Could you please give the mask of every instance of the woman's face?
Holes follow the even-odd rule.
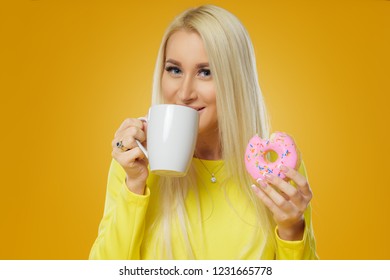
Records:
[[[171,104],[183,105],[196,109],[199,113],[199,134],[216,132],[218,127],[217,122],[216,97],[215,87],[212,73],[210,71],[208,58],[202,40],[198,34],[194,32],[178,31],[171,35],[167,43],[163,74],[161,83],[162,89],[162,93],[166,103]]]

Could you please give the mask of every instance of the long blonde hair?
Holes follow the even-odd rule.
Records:
[[[175,18],[166,31],[160,47],[155,69],[154,76],[152,103],[157,104],[164,103],[161,91],[161,81],[164,67],[166,44],[171,35],[178,30],[184,30],[198,33],[203,41],[209,60],[210,69],[215,83],[218,122],[222,152],[222,158],[225,163],[226,174],[232,174],[230,179],[238,186],[253,203],[257,211],[259,226],[264,237],[263,248],[269,241],[273,242],[273,234],[270,234],[272,227],[272,219],[269,213],[250,188],[252,181],[247,174],[244,163],[244,152],[249,139],[256,134],[265,137],[269,137],[269,126],[267,114],[261,91],[259,85],[254,50],[247,31],[238,19],[229,12],[219,7],[208,5],[198,7],[187,10]],[[162,213],[158,222],[162,239],[165,243],[164,250],[161,254],[166,258],[173,258],[170,235],[170,223],[175,215],[180,223],[183,236],[187,245],[188,259],[194,257],[188,238],[189,226],[184,205],[187,192],[196,182],[196,172],[192,166],[188,175],[183,178],[160,178],[159,182],[161,199]],[[252,242],[261,242],[259,239]],[[261,258],[262,252],[258,252]]]

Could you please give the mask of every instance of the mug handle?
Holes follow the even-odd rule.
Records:
[[[135,139],[136,142],[138,146],[142,151],[146,157],[147,158],[149,159],[147,150],[146,149],[139,141],[140,140]],[[144,122],[147,122],[147,118],[143,117],[141,117],[137,118]]]

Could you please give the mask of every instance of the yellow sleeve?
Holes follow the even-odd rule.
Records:
[[[318,258],[316,251],[316,244],[312,224],[311,209],[311,205],[309,204],[304,214],[305,222],[305,226],[303,238],[302,240],[294,241],[288,241],[280,239],[277,233],[277,226],[274,231],[276,238],[276,259],[285,260],[314,260]],[[306,171],[303,161],[302,160],[298,171],[307,178]]]
[[[144,234],[145,220],[145,216],[149,202],[150,192],[147,187],[145,195],[137,195],[128,190],[125,181],[125,172],[118,162],[112,160],[108,177],[104,214],[99,226],[98,232],[98,236],[94,243],[90,252],[89,259],[140,259],[140,249]]]

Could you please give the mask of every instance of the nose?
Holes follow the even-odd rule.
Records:
[[[190,103],[197,98],[194,81],[193,81],[192,77],[188,76],[183,79],[179,89],[178,96],[181,102],[185,104],[186,104]]]

